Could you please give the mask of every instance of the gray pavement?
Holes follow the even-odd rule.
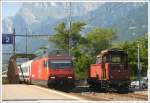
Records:
[[[34,85],[16,84],[13,84],[15,85],[2,85],[2,100],[5,101],[27,101],[25,100],[29,101],[50,100],[76,100],[74,101],[79,100],[83,100],[83,99],[78,97],[72,96],[66,93],[61,92],[53,90],[52,90],[48,88],[39,87]]]

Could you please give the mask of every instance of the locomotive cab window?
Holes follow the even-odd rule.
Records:
[[[124,54],[111,54],[110,59],[111,62],[114,63],[119,63],[126,64],[127,62],[127,56]]]
[[[103,58],[101,56],[97,56],[96,61],[97,64],[101,63],[103,61],[101,59]]]
[[[66,69],[67,68],[68,69],[73,67],[73,64],[71,60],[50,60],[49,63],[49,67],[53,69]]]
[[[127,55],[123,53],[113,53],[111,54],[110,55],[110,62],[112,63],[110,67],[112,68],[110,69],[128,69],[128,66]]]
[[[121,61],[121,57],[118,55],[112,55],[111,58],[111,62],[116,63],[120,63]]]
[[[109,62],[109,54],[106,54],[102,56],[102,62],[104,63]]]

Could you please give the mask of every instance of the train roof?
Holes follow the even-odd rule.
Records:
[[[48,58],[51,59],[73,59],[73,57],[72,56],[64,55],[48,55]]]
[[[35,60],[42,59],[43,58],[54,59],[55,60],[59,59],[63,59],[67,60],[65,59],[73,60],[75,58],[73,56],[65,55],[44,55],[40,57],[36,57],[36,58],[26,62],[21,63],[18,65],[24,66],[29,65]]]
[[[121,53],[126,54],[126,52],[120,49],[116,48],[112,48],[110,49],[102,50],[100,54],[98,55],[101,55],[111,53]]]
[[[55,55],[47,54],[42,56],[41,56],[34,59],[32,60],[37,60],[43,58],[56,59],[74,59],[73,56],[65,55]]]

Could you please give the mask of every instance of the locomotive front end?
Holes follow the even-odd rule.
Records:
[[[48,67],[49,71],[48,86],[50,87],[55,85],[56,86],[60,86],[65,85],[74,86],[74,81],[75,79],[74,74],[73,63],[71,58],[67,58],[61,57],[60,58],[56,58],[50,59],[48,61]]]
[[[107,55],[109,59],[109,63],[106,63],[105,66],[107,69],[107,76],[109,84],[114,87],[126,87],[128,88],[130,84],[130,70],[128,64],[128,58],[127,54],[123,51],[112,51]]]
[[[87,80],[90,85],[90,87],[102,89],[103,88],[107,89],[110,88],[117,88],[117,89],[121,87],[123,89],[128,89],[130,84],[130,68],[128,66],[128,57],[127,52],[126,54],[123,50],[115,49],[107,49],[102,51],[101,51],[99,55],[97,57],[96,64],[92,64],[89,71],[89,76],[88,80]]]

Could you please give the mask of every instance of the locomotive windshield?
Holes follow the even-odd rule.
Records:
[[[126,63],[127,61],[127,56],[123,54],[111,54],[110,57],[110,61],[113,63]]]
[[[113,53],[111,54],[106,54],[102,56],[102,59],[103,63],[109,62],[114,63],[123,63],[123,64],[127,63],[127,55],[123,54],[119,54]]]
[[[111,62],[118,63],[122,62],[121,61],[121,56],[119,55],[112,55],[111,58]]]
[[[49,67],[53,69],[59,69],[72,68],[73,65],[71,60],[49,60]]]

